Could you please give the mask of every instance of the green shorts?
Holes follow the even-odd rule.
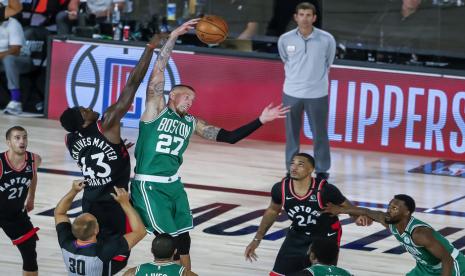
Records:
[[[152,233],[155,231],[159,233],[168,233],[175,236],[188,231],[193,228],[193,219],[187,196],[182,183],[179,179],[170,183],[163,183],[134,180],[131,184],[131,197],[134,207],[141,217],[148,233]]]

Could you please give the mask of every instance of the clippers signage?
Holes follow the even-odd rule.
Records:
[[[335,66],[331,69],[328,131],[332,146],[369,150],[422,155],[461,160],[465,149],[465,78],[354,67]],[[175,85],[181,83],[195,87],[196,99],[190,112],[212,124],[228,129],[233,129],[257,117],[265,105],[271,102],[279,103],[284,79],[283,66],[279,60],[270,60],[201,54],[189,52],[174,52],[165,73],[165,94]],[[137,47],[125,47],[121,45],[97,44],[75,41],[71,43],[54,40],[52,44],[48,112],[49,118],[57,118],[67,106],[89,106],[102,113],[109,106],[116,101],[144,49]],[[125,126],[136,127],[144,108],[145,92],[155,57],[138,90],[132,107],[123,120]],[[277,120],[262,128],[250,137],[255,139],[281,142],[285,141],[284,120]],[[304,121],[303,143],[311,143],[312,134],[306,117]]]

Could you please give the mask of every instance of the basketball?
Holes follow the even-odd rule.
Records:
[[[207,44],[217,44],[223,42],[227,38],[228,34],[228,25],[221,17],[213,15],[206,15],[200,19],[196,26],[196,34],[199,39],[203,42]]]

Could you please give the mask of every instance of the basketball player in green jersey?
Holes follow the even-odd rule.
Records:
[[[190,139],[194,133],[206,139],[221,142],[234,143],[246,137],[264,124],[278,118],[284,118],[289,109],[281,105],[275,106],[269,105],[264,109],[259,118],[233,131],[228,131],[218,127],[210,125],[204,121],[187,113],[195,98],[195,93],[192,87],[185,85],[178,85],[173,87],[169,94],[169,102],[165,104],[164,93],[164,72],[176,41],[177,37],[194,28],[199,19],[193,19],[173,30],[157,57],[149,82],[146,93],[145,111],[142,115],[139,125],[139,134],[135,151],[136,163],[134,180],[131,185],[131,193],[134,206],[141,216],[148,232],[157,234],[166,233],[176,237],[176,245],[181,264],[190,270],[190,237],[188,231],[193,228],[193,221],[187,196],[178,174],[178,170],[183,161],[183,154],[187,147]]]
[[[197,274],[187,270],[182,266],[174,262],[173,258],[176,250],[175,245],[175,241],[173,237],[167,233],[163,233],[156,236],[152,243],[151,251],[154,257],[154,261],[137,266],[132,268],[125,272],[123,276],[140,276],[153,275],[176,276],[197,276]]]
[[[323,238],[315,238],[310,247],[309,258],[312,265],[300,272],[293,274],[288,276],[325,276],[329,275],[334,276],[351,276],[352,274],[346,270],[335,265],[337,263],[339,251],[339,247],[337,243],[333,239]]]
[[[390,201],[387,212],[375,211],[369,209],[352,206],[347,208],[330,204],[324,210],[335,215],[343,213],[353,215],[365,215],[387,227],[395,237],[416,260],[416,267],[405,275],[416,276],[441,275],[445,276],[458,275],[465,275],[465,256],[461,253],[446,239],[439,233],[426,223],[412,216],[415,209],[415,200],[408,195],[398,194]]]

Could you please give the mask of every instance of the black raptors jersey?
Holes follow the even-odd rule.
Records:
[[[337,232],[340,225],[337,216],[332,216],[322,212],[322,208],[329,202],[339,205],[345,201],[345,197],[341,193],[335,186],[328,183],[324,180],[318,182],[315,178],[311,178],[310,188],[305,196],[298,196],[294,191],[293,184],[293,180],[285,177],[282,181],[275,184],[272,189],[272,199],[274,203],[282,205],[292,223],[291,228],[299,232],[303,232],[313,236],[322,236],[330,235]]]
[[[25,161],[23,167],[16,170],[13,168],[8,159],[7,152],[0,153],[0,207],[2,210],[0,213],[0,218],[10,218],[15,217],[23,211],[29,188],[35,173],[34,166],[34,154],[26,151],[25,156]]]
[[[70,133],[66,136],[66,144],[71,155],[77,162],[81,169],[86,181],[86,185],[83,196],[86,200],[93,201],[114,201],[110,194],[114,192],[114,186],[128,190],[128,186],[130,175],[130,157],[122,140],[118,144],[114,144],[107,140],[101,131],[100,120],[80,132]]]

